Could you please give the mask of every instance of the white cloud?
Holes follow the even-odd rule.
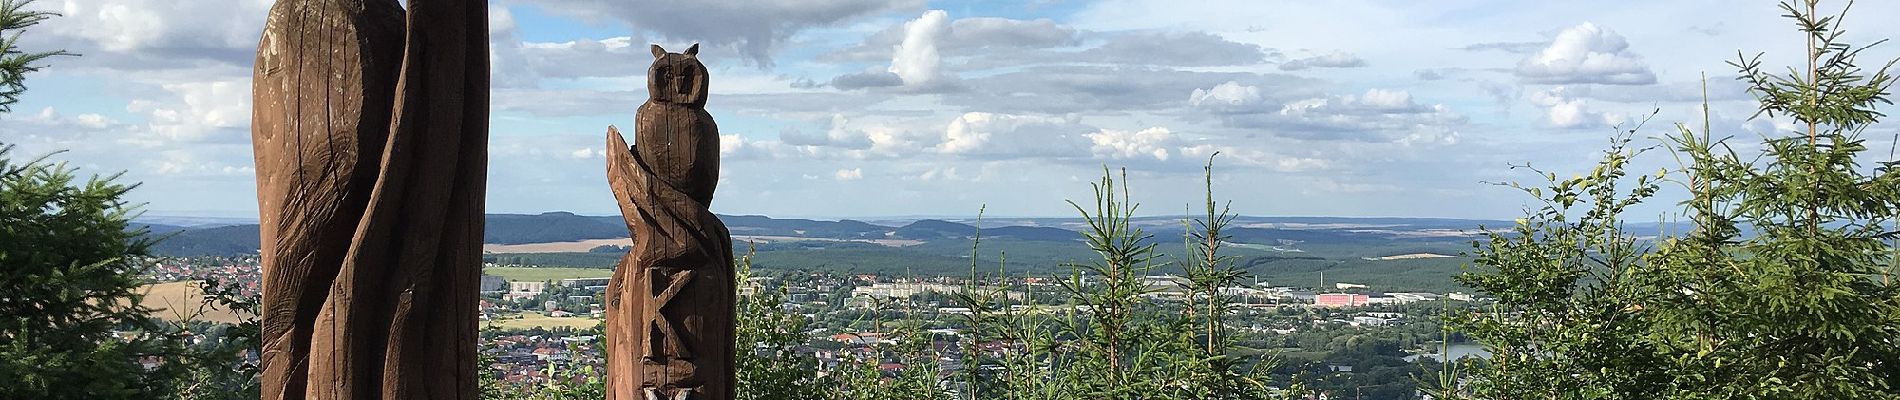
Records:
[[[842,114],[833,114],[830,121],[830,125],[825,134],[821,135],[811,135],[802,133],[796,130],[788,130],[780,134],[780,141],[786,145],[832,147],[845,149],[860,150],[872,148],[874,144],[870,134],[864,131],[853,130],[848,127],[849,119]],[[886,143],[887,148],[892,144]]]
[[[1420,106],[1413,101],[1410,93],[1403,90],[1376,89],[1369,90],[1358,98],[1359,103],[1372,110],[1386,112],[1405,112],[1415,110]],[[1351,101],[1350,96],[1345,101]]]
[[[1572,96],[1564,85],[1544,90],[1534,91],[1527,96],[1527,100],[1534,105],[1545,108],[1542,121],[1552,127],[1570,129],[1610,126],[1621,122],[1623,118],[1615,114],[1592,111],[1587,100]]]
[[[891,56],[891,74],[895,74],[908,85],[922,85],[937,79],[937,68],[942,62],[937,52],[937,42],[950,31],[950,13],[945,13],[940,9],[931,9],[909,23],[904,23],[904,42],[897,44],[897,55]]]
[[[144,99],[134,100],[126,107],[128,111],[144,114],[146,118],[146,132],[136,140],[145,145],[169,145],[205,141],[241,141],[249,138],[241,133],[249,127],[251,115],[251,95],[250,80],[238,80],[165,84],[161,87],[175,97],[169,99],[151,100]]]
[[[1291,102],[1282,106],[1279,115],[1299,118],[1313,122],[1335,122],[1353,125],[1354,120],[1344,117],[1355,116],[1381,116],[1411,114],[1432,114],[1449,112],[1448,107],[1442,105],[1426,106],[1416,103],[1408,91],[1375,88],[1357,96],[1350,95],[1308,99]]]
[[[950,56],[963,55],[991,55],[994,51],[977,54],[972,50],[1023,49],[1036,49],[1069,46],[1079,43],[1080,38],[1077,30],[1048,19],[1026,20],[990,17],[958,18],[950,22],[947,35],[937,42],[939,50]],[[908,31],[906,25],[896,25],[869,35],[859,44],[824,55],[820,59],[836,61],[877,62],[891,59],[895,48],[907,37]]]
[[[1170,148],[1176,141],[1171,131],[1164,127],[1153,127],[1138,131],[1127,131],[1104,129],[1084,135],[1092,141],[1091,152],[1098,157],[1118,160],[1151,157],[1158,161],[1168,161],[1171,156]]]
[[[1217,152],[1221,154],[1218,163],[1235,162],[1242,166],[1259,167],[1282,173],[1294,173],[1328,169],[1332,167],[1332,162],[1324,158],[1286,156],[1255,149],[1246,149],[1230,146],[1200,144],[1179,148],[1180,154],[1186,157],[1198,160],[1203,160]]]
[[[720,151],[722,158],[733,158],[740,152],[746,148],[747,142],[746,138],[737,134],[728,134],[724,135],[720,135]]]
[[[75,65],[108,66],[130,70],[154,70],[210,63],[248,67],[272,0],[185,1],[169,0],[62,0],[50,3],[61,16],[48,20],[25,37],[36,43],[29,48],[58,48],[85,55],[66,62]]]
[[[735,51],[749,61],[760,66],[772,66],[774,53],[779,47],[792,41],[794,35],[806,30],[839,24],[858,18],[889,11],[914,9],[924,3],[918,0],[818,0],[796,1],[718,0],[662,0],[640,1],[606,0],[519,0],[520,3],[536,4],[547,10],[591,20],[607,17],[619,18],[638,30],[675,42],[700,42],[706,46],[701,55],[724,48]]]
[[[949,32],[948,14],[941,10],[930,10],[915,20],[908,22],[904,25],[906,33],[902,42],[895,47],[895,54],[888,71],[896,75],[907,85],[923,85],[939,78],[941,59],[938,49],[938,42]]]
[[[1074,134],[1089,130],[1070,119],[1045,116],[1004,114],[981,112],[970,112],[962,115],[951,121],[945,129],[943,139],[937,150],[942,153],[989,158],[1004,158],[1030,156],[1045,156],[1062,157],[1075,155],[1082,147],[1081,139]]]
[[[863,179],[863,175],[862,168],[854,168],[850,169],[840,169],[835,172],[834,177],[836,180],[843,181],[854,181]]]
[[[1527,82],[1545,84],[1581,84],[1585,83],[1627,85],[1643,85],[1655,83],[1656,77],[1640,56],[1628,51],[1630,46],[1624,37],[1608,29],[1588,22],[1565,29],[1559,33],[1548,46],[1524,59],[1517,65],[1516,75]]]
[[[917,176],[915,179],[925,181],[951,181],[964,180],[965,178],[959,175],[957,167],[934,167]]]
[[[1256,86],[1244,85],[1234,81],[1228,81],[1208,89],[1195,89],[1190,95],[1189,101],[1191,105],[1199,107],[1246,107],[1259,105],[1263,99],[1260,89]]]
[[[158,175],[204,177],[209,176],[240,177],[253,177],[255,173],[254,167],[246,163],[241,166],[203,158],[199,155],[187,149],[158,151],[156,159],[149,162],[151,173]]]
[[[1342,51],[1335,51],[1328,53],[1285,61],[1278,68],[1285,71],[1295,71],[1313,68],[1349,68],[1362,67],[1366,65],[1365,61],[1355,54]]]
[[[1227,125],[1246,128],[1273,129],[1284,136],[1306,139],[1387,142],[1406,144],[1440,143],[1449,144],[1457,142],[1455,128],[1466,124],[1469,118],[1442,104],[1426,105],[1417,102],[1409,91],[1373,88],[1359,95],[1327,96],[1286,102],[1273,114],[1245,114],[1228,116]]]

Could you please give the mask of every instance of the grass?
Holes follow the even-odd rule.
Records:
[[[584,317],[551,317],[539,312],[525,312],[516,315],[518,319],[513,316],[485,322],[486,326],[504,329],[528,329],[536,327],[549,328],[564,327],[578,329],[585,329],[592,328],[600,324],[601,320]]]
[[[526,281],[535,282],[556,281],[564,279],[583,278],[604,278],[612,276],[613,271],[609,269],[587,268],[533,267],[488,267],[483,270],[483,274],[498,276],[509,281]]]

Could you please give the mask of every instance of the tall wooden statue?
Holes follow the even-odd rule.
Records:
[[[407,13],[396,0],[279,0],[270,11],[255,63],[253,135],[260,210],[263,269],[263,399],[477,399],[475,342],[486,167],[488,90],[487,3],[479,0],[409,0]]]
[[[668,53],[656,45],[651,48],[655,59],[648,72],[649,100],[638,109],[635,146],[628,146],[616,128],[608,128],[608,179],[635,243],[619,262],[607,292],[609,400],[732,400],[735,305],[733,259],[729,231],[709,209],[718,179],[720,149],[717,127],[704,108],[708,91],[708,72],[696,57],[697,44],[682,53]]]

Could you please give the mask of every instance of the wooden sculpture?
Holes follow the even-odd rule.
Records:
[[[407,13],[396,0],[279,0],[270,11],[255,63],[253,134],[260,211],[263,267],[262,320],[263,399],[477,399],[475,343],[486,171],[488,88],[487,3],[475,0],[409,0]]]
[[[668,53],[656,45],[651,48],[655,59],[647,74],[650,99],[638,109],[635,146],[628,146],[616,128],[608,127],[607,176],[635,244],[618,263],[607,292],[609,400],[732,400],[735,305],[733,260],[729,231],[709,209],[719,176],[719,138],[716,125],[705,109],[709,75],[696,56],[697,44],[682,53]]]

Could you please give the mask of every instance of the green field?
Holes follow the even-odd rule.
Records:
[[[509,281],[555,281],[564,279],[583,278],[598,278],[611,277],[613,271],[609,269],[583,268],[531,267],[486,267],[483,273],[487,275],[499,276]]]

